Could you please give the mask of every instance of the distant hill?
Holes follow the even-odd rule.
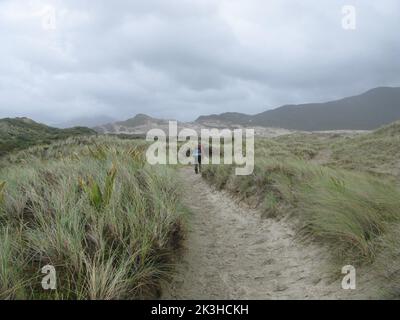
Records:
[[[218,121],[216,122],[235,124],[247,124],[251,123],[251,120],[253,116],[244,114],[242,113],[231,112],[228,112],[217,115],[215,114],[205,116],[201,116],[197,118],[195,122],[200,123],[212,123]]]
[[[53,141],[79,135],[92,135],[97,133],[93,130],[85,127],[77,127],[66,129],[61,129],[50,127],[27,118],[5,118],[0,120],[0,156],[14,150],[20,150],[34,145],[51,143]]]
[[[94,128],[98,133],[107,134],[116,134],[120,137],[135,138],[144,137],[148,134],[150,130],[155,128],[163,130],[165,132],[169,132],[169,120],[157,119],[144,114],[137,114],[136,116],[127,120],[98,126]],[[203,123],[190,122],[178,122],[178,131],[184,128],[193,130],[200,134],[201,129],[214,128],[222,129],[227,128],[234,129],[242,126],[234,124],[235,120],[232,121],[232,125],[226,122],[210,121],[209,123],[205,118]],[[291,131],[283,129],[269,128],[254,126],[256,136],[271,137],[292,133]]]
[[[288,105],[254,115],[232,112],[200,116],[193,122],[180,123],[180,127],[190,128],[198,131],[202,128],[227,128],[250,127],[255,128],[258,135],[269,136],[277,134],[267,131],[273,128],[281,128],[286,130],[307,131],[352,130],[373,130],[400,119],[400,88],[381,87],[366,92],[360,95],[324,103],[315,103],[295,105]],[[144,114],[137,114],[136,116],[125,121],[112,122],[94,127],[97,132],[111,134],[145,135],[152,128],[168,129],[168,120],[157,119]]]
[[[125,121],[118,122],[116,123],[122,126],[133,127],[134,127],[151,124],[152,123],[164,124],[167,123],[167,120],[156,119],[144,114],[137,114],[136,116],[132,118]]]
[[[221,123],[251,126],[276,127],[295,130],[313,131],[328,130],[372,130],[384,125],[400,119],[400,88],[381,87],[373,89],[360,95],[346,98],[330,102],[293,105],[287,105],[276,109],[270,110],[254,115],[250,115],[238,113],[224,113],[219,115],[201,116],[195,122],[200,124],[216,122]]]
[[[153,128],[160,127],[168,126],[168,120],[164,120],[153,118],[147,115],[143,114],[138,114],[135,116],[125,121],[120,121],[112,123],[108,123],[104,125],[94,127],[93,129],[100,133],[130,134],[142,134]]]

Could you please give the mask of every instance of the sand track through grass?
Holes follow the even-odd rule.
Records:
[[[192,212],[189,221],[189,231],[186,242],[186,249],[182,262],[178,264],[175,277],[164,289],[163,299],[338,299],[363,298],[363,292],[351,292],[341,289],[341,277],[335,277],[327,262],[329,255],[325,248],[312,244],[304,244],[296,239],[295,233],[287,220],[263,219],[258,211],[237,203],[227,193],[216,190],[202,179],[200,175],[195,175],[192,168],[187,167],[180,170],[179,174],[185,190],[183,202]]]

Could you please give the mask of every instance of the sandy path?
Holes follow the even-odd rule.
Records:
[[[163,299],[332,299],[349,297],[350,292],[341,289],[341,279],[332,279],[332,270],[329,271],[323,263],[328,259],[325,251],[318,246],[301,243],[295,239],[294,232],[287,222],[260,218],[259,212],[237,204],[228,194],[215,190],[202,179],[200,175],[195,175],[192,168],[184,168],[179,171],[185,190],[184,203],[191,209],[190,228],[186,242],[187,249],[182,260],[178,265],[175,278],[164,290]]]

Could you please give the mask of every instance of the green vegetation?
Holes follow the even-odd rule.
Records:
[[[353,139],[344,139],[332,145],[332,155],[330,161],[332,165],[350,169],[400,177],[400,122],[397,122],[384,127],[370,134],[365,135],[361,135]]]
[[[131,141],[108,137],[78,137],[54,143],[46,147],[34,147],[9,156],[2,163],[8,167],[0,170],[0,193],[2,197],[0,204],[0,299],[134,299],[158,296],[160,282],[169,277],[173,266],[171,262],[180,246],[183,235],[183,222],[185,211],[179,200],[179,189],[170,168],[162,167],[149,167],[145,164],[143,154],[146,146],[142,140]],[[44,291],[41,286],[42,275],[41,268],[47,264],[54,265],[57,273],[57,290]]]
[[[389,294],[398,296],[400,289],[400,278],[398,274],[400,238],[400,188],[397,180],[400,151],[400,124],[396,123],[372,133],[350,137],[334,134],[300,134],[256,141],[256,161],[254,173],[248,176],[234,176],[234,165],[215,166],[211,165],[203,167],[203,176],[218,188],[227,190],[241,199],[259,207],[265,217],[279,218],[290,215],[299,233],[305,239],[312,239],[329,246],[337,262],[372,266],[378,277],[385,278],[391,285]]]
[[[4,190],[6,182],[5,181],[1,181],[3,182],[0,182],[0,205],[3,201],[4,197]]]
[[[147,166],[144,155],[147,145],[143,140],[101,136],[81,136],[86,131],[67,131],[62,133],[24,119],[0,121],[0,132],[15,148],[24,150],[8,153],[0,158],[0,299],[131,299],[155,297],[159,294],[160,283],[171,275],[174,257],[181,244],[184,232],[185,208],[181,205],[179,185],[171,168]],[[397,180],[400,175],[400,123],[395,123],[368,134],[352,135],[333,133],[293,134],[270,139],[256,139],[255,172],[248,176],[234,176],[234,165],[204,166],[202,176],[219,189],[227,190],[242,200],[259,207],[264,217],[279,219],[289,216],[302,239],[327,244],[339,264],[370,266],[376,275],[390,283],[388,294],[395,297],[400,296],[400,250],[400,188]],[[41,268],[48,264],[55,266],[57,273],[57,290],[44,291],[41,286]],[[20,143],[19,124],[24,132],[29,132],[32,143]],[[38,142],[46,146],[30,146]]]
[[[7,154],[11,151],[24,149],[36,145],[48,144],[54,141],[65,139],[69,137],[83,135],[93,135],[97,133],[94,130],[83,127],[78,127],[67,129],[61,129],[49,127],[45,125],[37,123],[27,118],[6,118],[4,119],[0,119],[0,156]]]

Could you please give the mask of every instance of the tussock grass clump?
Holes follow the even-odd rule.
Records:
[[[144,150],[142,142],[122,141],[109,138],[96,138],[96,144],[89,143],[93,138],[80,145],[72,141],[64,142],[61,148],[56,145],[50,147],[42,157],[30,154],[29,165],[12,165],[0,171],[0,181],[6,181],[3,201],[0,205],[0,298],[88,299],[132,299],[158,296],[160,281],[169,277],[172,269],[171,258],[179,247],[183,234],[183,215],[185,211],[179,201],[179,189],[170,170],[164,167],[148,167],[141,160],[140,150]],[[47,264],[54,265],[57,273],[57,290],[44,291],[41,286],[41,268]],[[101,157],[96,155],[100,147],[102,151]],[[39,153],[44,150],[34,149]]]
[[[338,170],[323,169],[306,184],[299,183],[295,191],[297,199],[298,212],[305,214],[305,227],[310,234],[321,239],[334,243],[340,255],[345,257],[347,255],[353,257],[357,256],[373,261],[377,252],[377,239],[386,233],[390,225],[400,220],[400,190],[393,184],[363,173],[356,173]]]

